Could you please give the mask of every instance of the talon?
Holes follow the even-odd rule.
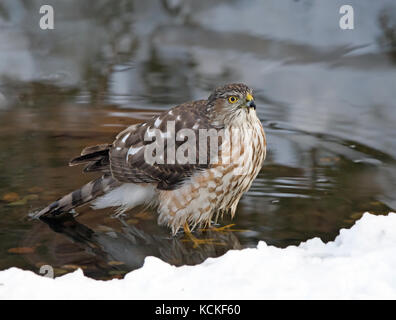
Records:
[[[224,243],[218,242],[217,242],[213,239],[199,239],[194,236],[191,231],[187,222],[186,222],[183,227],[185,234],[189,239],[184,239],[181,241],[186,242],[190,241],[193,242],[193,248],[197,248],[200,245],[208,244],[215,245],[224,245]]]
[[[223,232],[245,232],[249,230],[245,229],[230,229],[236,224],[230,224],[220,227],[211,227],[203,229],[201,229],[201,231],[208,232],[208,231]]]

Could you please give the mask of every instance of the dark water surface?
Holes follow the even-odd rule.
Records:
[[[396,208],[396,6],[393,1],[348,1],[355,8],[355,29],[344,31],[338,27],[340,1],[187,1],[182,4],[176,1],[45,1],[55,7],[55,30],[43,31],[38,26],[40,1],[5,0],[0,3],[0,200],[0,270],[15,266],[37,272],[41,265],[52,265],[59,276],[80,266],[86,275],[99,279],[118,277],[141,266],[146,255],[153,255],[175,265],[196,264],[234,249],[255,246],[260,239],[279,247],[294,245],[313,237],[319,237],[324,241],[333,240],[341,228],[350,227],[366,211],[383,215]],[[234,220],[225,219],[222,224],[235,223],[234,232],[203,232],[197,237],[212,239],[212,243],[194,247],[182,234],[173,239],[167,229],[157,226],[155,213],[137,208],[121,219],[112,218],[111,210],[93,211],[87,206],[77,210],[78,217],[45,223],[26,219],[28,214],[89,181],[95,175],[81,174],[81,167],[67,167],[69,159],[79,154],[84,146],[111,141],[117,133],[128,125],[147,119],[160,111],[187,100],[206,98],[213,88],[228,82],[244,82],[255,89],[255,97],[268,140],[268,155],[264,167],[250,190],[241,200]]]

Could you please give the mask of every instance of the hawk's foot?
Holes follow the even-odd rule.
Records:
[[[191,241],[193,244],[193,248],[197,248],[200,245],[224,245],[224,243],[220,242],[216,242],[215,239],[208,239],[210,238],[203,239],[199,239],[193,235],[189,227],[188,223],[185,223],[183,227],[184,231],[185,234],[188,239],[183,239],[184,242]]]
[[[206,232],[210,231],[219,232],[244,232],[249,230],[243,229],[232,229],[233,226],[235,226],[235,224],[230,224],[220,227],[211,227],[203,229],[201,229],[201,231]]]

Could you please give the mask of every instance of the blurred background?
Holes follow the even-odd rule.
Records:
[[[208,257],[219,256],[228,250],[255,246],[260,239],[279,247],[294,245],[313,237],[320,237],[324,242],[333,240],[341,228],[350,227],[366,211],[381,215],[396,209],[396,3],[392,0],[350,0],[346,3],[336,0],[233,0],[229,1],[189,0],[112,1],[108,0],[0,0],[0,270],[15,266],[36,271],[44,264],[52,265],[59,276],[80,266],[87,275],[99,279],[122,277],[125,273],[142,265],[145,256],[154,255],[175,265],[200,263]],[[27,219],[27,215],[92,179],[92,175],[83,175],[78,167],[69,168],[66,163],[87,145],[109,142],[126,126],[147,119],[163,110],[189,100],[206,98],[215,87],[230,82],[243,82],[254,89],[259,115],[267,134],[268,156],[261,173],[239,204],[233,232],[201,235],[217,240],[213,243],[195,248],[181,237],[171,238],[168,230],[157,226],[155,213],[139,210],[120,220],[111,217],[111,210],[94,212],[88,207],[81,209],[77,218],[48,224]],[[40,30],[40,7],[45,4],[53,6],[55,13],[54,30]],[[354,10],[354,30],[342,30],[339,26],[340,6],[350,4]]]

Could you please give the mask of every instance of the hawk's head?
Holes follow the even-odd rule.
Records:
[[[257,117],[255,112],[256,106],[252,94],[252,90],[244,84],[238,83],[236,84],[229,84],[215,89],[208,99],[208,112],[213,112],[216,122],[229,123],[237,121],[248,121],[253,117]]]

